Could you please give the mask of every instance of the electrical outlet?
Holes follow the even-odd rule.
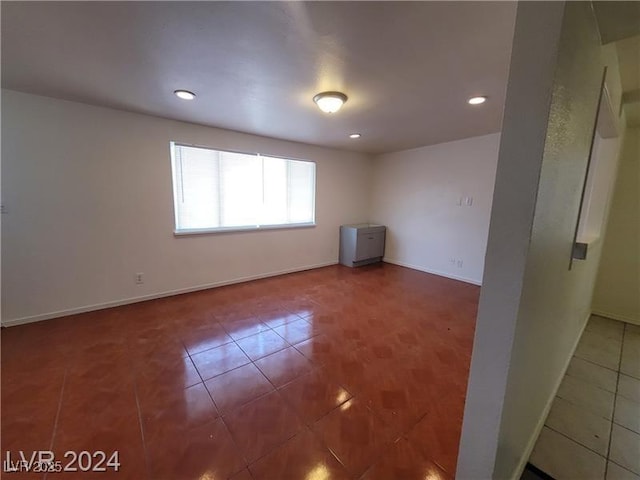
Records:
[[[8,212],[7,207],[4,205],[0,205],[0,214],[7,214]]]
[[[473,204],[473,197],[468,196],[464,198],[464,205],[467,206],[472,206]]]
[[[135,283],[138,285],[142,285],[144,282],[144,274],[142,273],[136,273],[135,276]]]
[[[457,260],[456,265],[458,268],[462,268],[463,266],[463,260],[459,260],[461,259]]]
[[[451,258],[450,257],[449,262],[452,266],[456,264],[456,260],[455,258]]]

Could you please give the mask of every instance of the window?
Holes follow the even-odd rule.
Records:
[[[315,162],[295,160],[257,154],[222,151],[206,148],[183,145],[171,142],[176,234],[315,225]]]

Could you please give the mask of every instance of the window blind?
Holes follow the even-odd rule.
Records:
[[[238,153],[171,143],[176,232],[241,229],[314,224],[315,216],[315,162],[296,160],[246,153]]]

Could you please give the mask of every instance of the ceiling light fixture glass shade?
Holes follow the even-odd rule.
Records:
[[[350,134],[349,137],[353,139],[357,139],[361,137],[361,134],[359,133],[352,133],[354,134]]]
[[[174,94],[181,99],[186,100],[193,100],[196,96],[194,93],[186,90],[176,90],[175,89]]]
[[[322,111],[326,113],[336,113],[342,106],[346,102],[348,97],[344,94],[340,92],[329,91],[319,93],[313,97],[313,100]]]
[[[476,96],[468,99],[468,103],[472,105],[478,105],[484,103],[487,99],[487,97],[485,96]]]

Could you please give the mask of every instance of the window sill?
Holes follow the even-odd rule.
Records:
[[[184,236],[197,235],[220,234],[251,232],[271,230],[297,229],[302,228],[314,228],[317,224],[313,223],[288,224],[278,225],[254,226],[240,227],[214,228],[174,230],[174,236],[179,237]]]

